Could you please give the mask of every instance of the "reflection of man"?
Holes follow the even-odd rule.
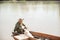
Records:
[[[27,30],[27,28],[23,23],[23,19],[20,18],[16,24],[15,27],[14,32],[19,35],[15,36],[14,37],[20,40],[23,39],[29,38],[29,37],[33,38],[32,34]]]

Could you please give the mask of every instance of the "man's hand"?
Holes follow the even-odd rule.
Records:
[[[27,29],[26,25],[24,29]]]

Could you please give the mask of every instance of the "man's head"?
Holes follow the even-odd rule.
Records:
[[[21,24],[22,22],[23,24],[23,19],[19,18],[18,22]]]

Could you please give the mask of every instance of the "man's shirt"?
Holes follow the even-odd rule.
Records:
[[[19,34],[24,34],[24,29],[21,27],[24,26],[24,28],[26,28],[24,24],[22,23],[21,25],[18,21],[15,26],[14,32],[18,33]]]

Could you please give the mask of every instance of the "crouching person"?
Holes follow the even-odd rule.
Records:
[[[25,40],[23,39],[27,40],[29,39],[29,40],[34,38],[31,33],[27,30],[27,28],[23,23],[23,19],[20,18],[16,24],[15,26],[14,33],[15,36],[13,37],[18,40]]]

